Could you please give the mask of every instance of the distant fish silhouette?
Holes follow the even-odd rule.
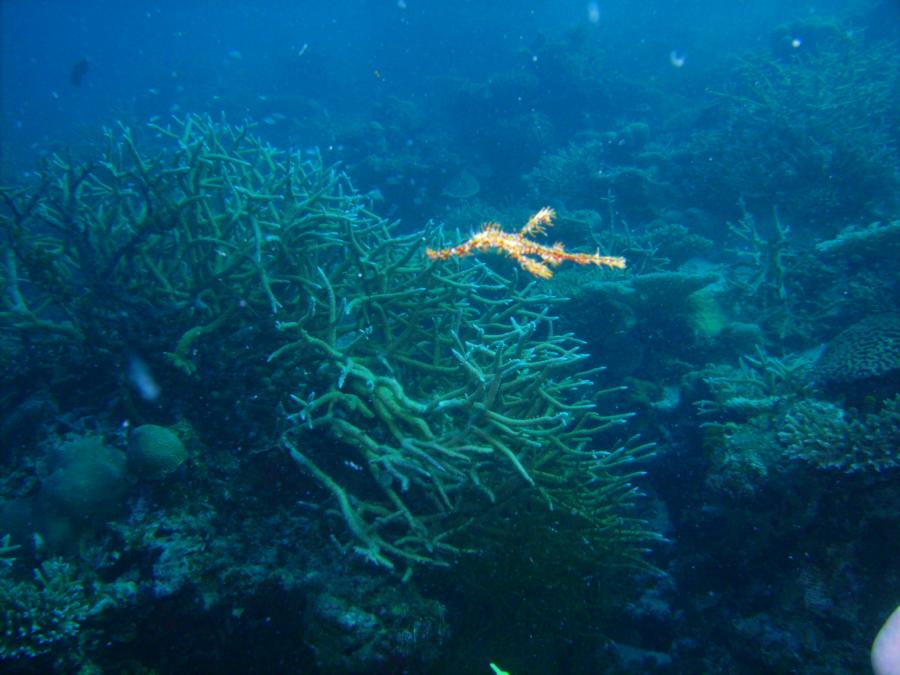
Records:
[[[70,82],[76,87],[80,87],[81,84],[89,69],[89,61],[87,57],[84,57],[73,65],[70,72]]]

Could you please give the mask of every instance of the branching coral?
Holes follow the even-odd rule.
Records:
[[[115,321],[102,310],[155,310],[161,320],[179,319],[188,325],[171,351],[172,362],[188,372],[196,369],[191,354],[204,337],[240,323],[240,309],[275,315],[296,301],[304,284],[315,283],[315,269],[307,269],[297,255],[308,246],[326,246],[314,231],[324,220],[358,221],[374,220],[361,199],[344,192],[341,175],[322,166],[320,160],[284,155],[253,137],[247,128],[219,124],[202,117],[189,117],[165,128],[149,125],[158,138],[141,150],[132,130],[107,131],[107,149],[98,162],[80,164],[65,156],[54,156],[31,191],[0,190],[6,209],[0,222],[8,246],[4,268],[6,286],[2,317],[24,332],[58,335],[80,342],[104,332],[92,323],[104,320],[107,331]],[[153,145],[163,144],[154,155]]]
[[[809,393],[809,373],[811,366],[808,358],[804,356],[773,357],[758,347],[755,356],[744,355],[741,359],[739,368],[728,366],[710,366],[700,372],[712,398],[694,402],[699,415],[742,420],[781,409]]]
[[[315,479],[333,499],[333,515],[346,526],[350,549],[383,566],[447,565],[462,552],[483,547],[473,533],[502,528],[503,515],[515,509],[530,513],[535,526],[555,511],[565,515],[574,550],[578,539],[608,553],[611,559],[641,564],[639,553],[654,537],[640,520],[627,515],[637,494],[623,468],[652,453],[652,446],[631,442],[612,452],[594,450],[590,441],[596,433],[625,421],[622,415],[605,416],[596,411],[585,373],[578,373],[578,340],[556,333],[547,305],[551,298],[522,290],[480,265],[427,280],[434,272],[408,268],[392,274],[378,313],[390,317],[385,330],[362,336],[315,335],[300,326],[285,327],[298,338],[271,356],[272,361],[294,352],[315,353],[324,363],[293,398],[296,405],[284,443],[301,469]],[[398,291],[413,286],[416,276],[422,285],[410,296]]]
[[[0,231],[10,247],[1,263],[6,285],[0,312],[24,355],[76,368],[80,349],[120,354],[137,345],[145,356],[167,352],[155,371],[170,382],[196,383],[196,392],[228,409],[181,399],[183,414],[202,433],[197,416],[229,420],[226,442],[247,434],[235,402],[254,402],[253,429],[264,447],[277,433],[287,454],[321,490],[322,513],[338,544],[384,566],[405,571],[424,564],[447,566],[463,551],[484,550],[511,518],[526,518],[535,536],[553,530],[557,543],[601,562],[642,564],[641,553],[656,537],[633,508],[638,495],[629,466],[653,453],[653,446],[630,441],[608,451],[595,444],[595,434],[624,422],[626,415],[599,413],[575,337],[559,334],[549,308],[554,299],[523,283],[497,275],[480,262],[463,268],[431,264],[420,255],[422,235],[395,236],[392,224],[373,214],[344,175],[312,158],[282,153],[261,143],[249,130],[198,116],[151,128],[154,138],[141,145],[131,130],[109,132],[107,151],[93,164],[56,156],[30,191],[1,191]],[[532,271],[543,272],[563,260],[622,267],[622,259],[571,253],[529,241],[553,220],[551,210],[543,210],[517,234],[486,233],[483,246],[499,246]],[[159,400],[178,402],[180,387]]]
[[[832,403],[816,400],[806,400],[797,403],[781,421],[778,436],[789,456],[809,463],[823,470],[835,470],[848,473],[878,472],[895,469],[900,465],[900,455],[897,450],[900,445],[900,395],[884,401],[880,411],[863,415],[852,415]]]
[[[738,64],[725,91],[720,93],[722,123],[694,135],[683,157],[684,177],[682,188],[694,201],[728,209],[743,196],[751,210],[762,211],[776,203],[788,221],[799,227],[810,221],[825,227],[887,210],[880,203],[885,199],[892,206],[897,190],[897,150],[891,111],[897,108],[897,70],[890,67],[894,47],[886,43],[866,39],[861,32],[834,25],[813,45],[810,40],[783,56],[758,51]],[[709,158],[701,164],[694,161],[698,157]]]
[[[13,552],[19,549],[21,545],[15,545],[11,543],[11,536],[8,534],[0,538],[0,568],[4,565],[10,566],[14,563],[15,559]]]
[[[90,649],[98,639],[97,634],[85,626],[91,617],[126,600],[125,586],[117,588],[113,585],[94,584],[81,575],[75,566],[60,559],[50,559],[33,570],[33,581],[14,579],[10,571],[0,571],[0,661],[9,664],[28,661],[39,664],[38,669],[52,667],[54,671],[79,672]],[[41,657],[43,661],[32,661]]]
[[[559,534],[576,550],[589,542],[595,552],[605,551],[611,560],[640,563],[640,553],[655,537],[631,511],[636,492],[624,467],[652,454],[652,446],[631,441],[611,453],[591,447],[594,434],[625,421],[622,415],[605,416],[596,411],[585,373],[578,373],[579,342],[569,335],[558,335],[548,308],[553,299],[494,273],[481,263],[461,269],[422,265],[415,252],[420,237],[394,238],[384,228],[354,232],[347,264],[319,270],[319,286],[311,291],[310,311],[296,321],[280,324],[289,341],[269,355],[269,363],[319,364],[304,367],[303,385],[295,391],[283,442],[298,466],[324,489],[333,507],[328,511],[342,526],[341,543],[366,559],[389,568],[410,570],[419,565],[449,566],[459,554],[484,548],[478,532],[503,531],[503,514],[528,513],[537,534],[558,514],[566,514]],[[531,220],[522,234],[538,232],[551,214],[545,213]]]
[[[553,274],[549,266],[558,266],[565,261],[570,261],[580,265],[593,265],[624,269],[626,263],[623,257],[600,256],[599,252],[592,254],[566,252],[562,244],[546,246],[529,239],[530,235],[545,234],[545,226],[552,226],[555,213],[552,209],[544,207],[531,217],[518,233],[505,233],[497,223],[485,223],[482,229],[463,243],[453,247],[439,250],[427,249],[426,255],[433,260],[446,260],[452,257],[464,257],[476,252],[482,252],[495,249],[507,254],[519,263],[521,267],[533,275],[545,279],[551,278]]]
[[[698,414],[715,419],[702,425],[709,439],[716,439],[715,460],[722,466],[751,460],[761,466],[761,474],[777,465],[783,470],[786,458],[803,461],[820,469],[848,473],[870,473],[895,468],[900,462],[896,449],[900,440],[900,395],[885,399],[877,411],[863,414],[813,397],[810,376],[812,365],[806,357],[773,358],[760,351],[756,358],[743,357],[740,369],[708,368],[704,380],[714,399],[697,401]]]
[[[749,495],[761,486],[772,470],[780,465],[781,449],[778,444],[775,426],[785,410],[808,396],[810,361],[804,356],[773,357],[757,347],[757,355],[741,357],[740,368],[721,364],[708,366],[698,373],[710,398],[694,401],[698,416],[707,420],[700,425],[713,468],[706,483],[716,490],[734,495]]]
[[[313,154],[284,153],[263,143],[245,126],[234,126],[199,115],[161,125],[107,130],[105,150],[93,161],[80,161],[63,154],[50,157],[28,188],[0,188],[0,274],[3,278],[0,320],[6,328],[4,350],[18,367],[0,374],[19,385],[10,389],[26,393],[39,386],[64,396],[73,381],[79,381],[78,403],[91,399],[83,387],[102,389],[104,399],[127,400],[130,416],[142,400],[128,393],[126,373],[137,354],[155,378],[163,395],[154,403],[171,408],[215,394],[225,398],[237,381],[253,391],[253,420],[270,427],[285,384],[276,378],[294,376],[263,367],[265,354],[277,348],[284,339],[275,322],[315,313],[309,301],[322,282],[318,270],[338,263],[356,237],[388,225],[372,213],[345,176]],[[222,415],[210,406],[211,418]]]
[[[71,566],[59,560],[50,560],[35,570],[35,582],[16,582],[6,577],[0,585],[4,608],[2,615],[3,633],[7,639],[0,654],[4,661],[35,657],[59,647],[58,643],[76,641],[80,626],[90,612],[90,603],[87,599],[83,585],[72,578]]]

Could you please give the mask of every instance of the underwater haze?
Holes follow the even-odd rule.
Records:
[[[900,673],[900,547],[896,533],[900,510],[900,9],[895,0],[455,2],[417,0],[153,2],[4,0],[0,13],[0,671],[17,673],[432,673],[463,674]]]

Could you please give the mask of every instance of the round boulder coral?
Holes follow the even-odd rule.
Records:
[[[48,453],[48,461],[53,467],[53,471],[42,481],[40,494],[43,501],[65,515],[83,519],[107,519],[113,517],[121,505],[127,489],[124,473],[125,458],[120,450],[106,446],[101,437],[85,437],[69,441]]]
[[[167,428],[151,424],[136,427],[129,436],[128,443],[128,468],[136,477],[146,479],[159,479],[176,470],[187,458],[188,454],[184,445],[177,435]]]

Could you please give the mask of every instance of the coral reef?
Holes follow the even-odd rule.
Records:
[[[895,221],[884,223],[876,221],[863,226],[851,225],[841,230],[835,238],[819,242],[815,245],[816,250],[824,255],[825,259],[849,260],[859,256],[871,259],[876,264],[883,257],[892,262],[900,253],[900,221]]]
[[[516,291],[510,281],[479,264],[460,269],[399,267],[389,261],[367,264],[366,270],[395,269],[374,299],[349,297],[345,311],[337,310],[331,287],[353,284],[352,278],[322,279],[324,312],[337,320],[373,306],[374,331],[320,329],[313,335],[301,324],[282,327],[296,339],[272,354],[269,361],[312,352],[322,364],[308,375],[303,391],[294,391],[293,427],[284,440],[297,464],[335,498],[337,516],[347,527],[351,550],[381,565],[406,568],[419,563],[445,565],[471,546],[451,542],[465,530],[484,527],[506,509],[515,509],[521,499],[572,514],[573,532],[582,527],[586,542],[610,520],[604,499],[588,485],[600,480],[616,495],[614,467],[646,455],[652,448],[637,443],[609,453],[588,449],[591,434],[624,421],[624,416],[600,416],[578,390],[589,382],[574,365],[583,358],[571,336],[558,334],[546,309],[550,296]],[[621,552],[630,556],[627,540],[641,529],[636,523],[622,528]],[[323,430],[341,450],[325,450]],[[407,259],[409,251],[396,247],[392,254]],[[592,545],[605,548],[605,536]]]
[[[134,588],[127,584],[104,585],[83,576],[75,566],[61,559],[49,559],[33,570],[33,580],[18,580],[7,570],[0,570],[0,662],[31,662],[35,669],[50,669],[68,672],[90,672],[91,663],[90,654],[104,638],[97,628],[96,617],[108,609],[134,601]],[[94,627],[90,626],[93,617]]]
[[[7,253],[0,264],[5,285],[0,316],[11,329],[8,349],[19,362],[18,372],[8,374],[23,404],[39,390],[74,407],[97,391],[109,392],[114,405],[131,418],[176,416],[178,407],[205,400],[211,421],[228,413],[263,427],[274,422],[280,393],[274,374],[261,367],[258,353],[243,347],[252,343],[266,354],[277,348],[283,338],[273,317],[306,309],[306,290],[318,285],[317,265],[338,256],[337,232],[381,225],[340,174],[323,166],[319,157],[282,156],[243,129],[199,117],[189,117],[168,128],[151,126],[142,152],[132,130],[108,131],[106,150],[98,160],[81,164],[63,155],[50,158],[30,190],[2,189],[0,196],[5,207],[0,222]],[[257,397],[240,410],[220,408],[217,392],[227,392],[235,381],[243,381]],[[136,383],[135,370],[150,377],[162,395],[150,398]],[[68,383],[79,378],[87,388],[73,400]]]
[[[583,132],[566,146],[544,157],[523,179],[532,195],[552,194],[571,208],[601,209],[607,200],[615,199],[619,209],[626,219],[637,221],[649,220],[662,214],[669,199],[671,188],[659,175],[659,166],[665,162],[666,156],[659,150],[646,148],[650,130],[644,123],[633,123],[615,131],[600,133]]]
[[[15,672],[481,672],[640,673],[864,672],[866,645],[900,598],[898,452],[900,422],[898,152],[897,0],[864,0],[805,8],[796,3],[588,3],[576,27],[551,7],[510,10],[463,4],[379,3],[348,50],[349,14],[302,47],[304,31],[336,15],[324,2],[274,26],[292,35],[251,49],[259,11],[221,64],[214,45],[176,39],[168,66],[133,78],[140,91],[65,90],[42,81],[44,57],[11,59],[14,76],[31,68],[38,77],[0,118],[0,410],[0,670]],[[422,46],[439,53],[428,63],[409,59]],[[140,26],[167,26],[165,6]],[[527,204],[555,206],[530,217]]]
[[[67,432],[81,430],[80,444],[108,448],[79,454],[79,462],[112,454],[123,478],[125,429],[133,425],[127,465],[139,478],[168,474],[166,481],[112,481],[115,490],[94,481],[92,493],[112,498],[123,513],[92,506],[89,523],[68,533],[67,563],[77,570],[100,569],[110,582],[133,578],[147,602],[131,619],[147,628],[166,604],[220,612],[227,603],[249,603],[280,586],[305,600],[316,626],[356,616],[368,627],[369,664],[427,662],[445,636],[438,602],[417,600],[413,584],[396,586],[396,613],[369,624],[375,595],[353,598],[322,571],[340,564],[352,579],[371,573],[364,561],[408,579],[416,569],[451,573],[460,564],[515,541],[552,575],[561,558],[580,569],[652,570],[645,553],[659,539],[641,508],[637,463],[654,455],[654,444],[618,437],[628,414],[603,411],[577,338],[560,331],[550,308],[557,299],[543,292],[525,275],[500,276],[479,260],[467,265],[437,264],[422,254],[422,234],[397,236],[394,225],[374,214],[346,177],[314,156],[283,153],[262,143],[250,129],[195,116],[140,130],[109,130],[103,154],[90,163],[59,154],[49,159],[28,189],[0,189],[0,232],[7,247],[0,267],[5,283],[0,316],[9,328],[3,346],[22,368],[3,372],[10,408],[33,411],[50,447]],[[27,513],[60,483],[23,452],[12,455],[17,484],[3,485],[8,512]],[[190,461],[191,474],[175,470],[187,453],[168,431],[177,419],[205,449]],[[68,634],[50,645],[48,658],[99,657]],[[533,244],[549,263],[565,259],[614,265],[621,262]],[[326,671],[349,641],[334,638],[315,659]],[[28,555],[37,561],[59,547],[38,533]],[[546,210],[514,237],[539,233],[552,217]],[[47,452],[47,464],[73,454],[55,447]],[[152,635],[129,638],[150,645]]]
[[[861,33],[836,24],[811,23],[780,34],[809,35],[809,43],[784,53],[782,38],[771,52],[756,52],[739,60],[723,90],[718,92],[717,121],[695,135],[674,160],[673,175],[683,171],[683,180],[676,180],[694,205],[703,204],[725,213],[742,199],[755,211],[777,205],[791,222],[804,226],[816,225],[822,231],[866,217],[880,218],[897,204],[884,204],[885,195],[897,194],[897,147],[889,119],[897,97],[897,74],[889,67],[891,46],[867,42]],[[709,158],[702,163],[694,162],[696,157]]]
[[[860,415],[851,415],[835,404],[812,399],[797,402],[786,414],[780,425],[778,436],[786,451],[792,457],[807,462],[820,469],[838,471],[845,473],[866,473],[887,471],[900,465],[900,395],[884,401],[879,411]]]

